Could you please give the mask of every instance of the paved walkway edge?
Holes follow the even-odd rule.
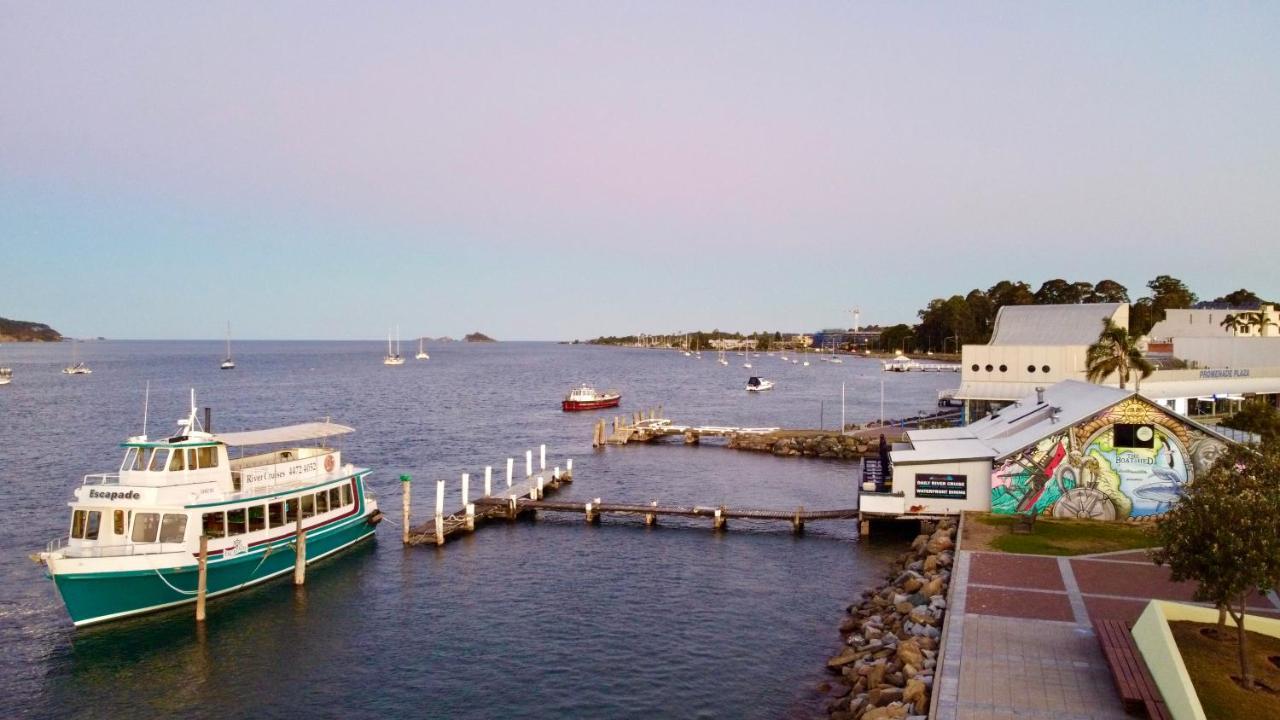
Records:
[[[959,648],[963,638],[966,598],[968,583],[970,551],[957,551],[951,581],[946,619],[944,626],[939,669],[935,672],[934,703],[930,716],[938,720],[956,720],[958,709],[961,655],[957,652],[947,653],[948,649]]]

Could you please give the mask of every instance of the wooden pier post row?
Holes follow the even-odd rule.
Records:
[[[435,539],[437,545],[443,545],[445,540],[443,522],[445,481],[441,478],[437,483],[435,522]]]
[[[199,539],[198,572],[198,579],[195,618],[197,622],[204,622],[206,617],[207,575],[208,535],[202,534]]]
[[[402,484],[402,523],[402,542],[409,545],[410,539],[410,526],[411,512],[410,508],[411,486],[411,475],[403,474],[398,477]]]
[[[296,508],[295,541],[295,554],[294,585],[300,586],[305,584],[306,551],[306,533],[303,527],[303,521],[300,504],[300,499],[293,499]]]

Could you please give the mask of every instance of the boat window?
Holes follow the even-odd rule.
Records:
[[[245,507],[227,510],[227,531],[229,536],[244,534],[246,531],[246,512]]]
[[[224,512],[203,513],[202,518],[203,534],[211,538],[221,538],[226,536],[226,526]]]
[[[113,530],[116,535],[124,535],[126,526],[125,517],[125,512],[122,510],[114,510]]]
[[[159,472],[164,470],[169,450],[161,448],[156,448],[152,450],[148,470],[154,472]]]
[[[94,540],[98,539],[100,527],[101,515],[101,511],[88,511],[87,516],[84,534],[84,539],[90,540]]]
[[[301,511],[303,519],[313,517],[315,513],[314,495],[306,495],[299,498],[301,506]]]
[[[248,508],[248,526],[249,532],[259,531],[265,529],[266,525],[266,518],[264,506],[260,505],[256,505]]]
[[[178,471],[185,470],[186,468],[185,458],[186,454],[183,449],[178,449],[172,452],[169,467],[169,471]]]
[[[343,485],[341,488],[342,505],[346,506],[351,504],[351,490],[349,485]]]
[[[189,449],[186,451],[187,455],[187,469],[192,470],[197,469],[196,458],[196,453],[195,449]]]
[[[342,501],[339,487],[334,487],[329,490],[329,500],[330,508],[334,509],[346,504]]]
[[[296,523],[298,516],[298,498],[293,498],[285,501],[286,523],[291,524]]]
[[[281,527],[284,523],[284,502],[273,502],[268,505],[268,526],[272,528]]]
[[[329,511],[328,495],[327,491],[321,491],[315,494],[316,507],[317,513],[323,513]]]
[[[125,456],[120,467],[121,471],[126,471],[141,470],[139,452],[138,448],[131,447],[127,448]]]
[[[182,543],[185,539],[185,531],[187,523],[187,516],[184,514],[167,513],[163,515],[160,532],[160,542],[165,543]]]
[[[84,529],[86,518],[86,511],[76,509],[73,513],[71,532],[71,537],[75,539],[83,539],[84,535]]]
[[[201,447],[197,449],[197,453],[198,467],[202,469],[207,468],[217,467],[218,463],[218,455],[216,446]]]
[[[140,512],[135,515],[133,524],[132,541],[135,543],[152,543],[156,542],[158,532],[160,523],[160,517],[159,513],[152,513]]]

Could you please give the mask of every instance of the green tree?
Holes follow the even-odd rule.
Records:
[[[1035,304],[1075,304],[1081,300],[1073,290],[1073,286],[1064,279],[1054,279],[1044,282],[1038,290],[1033,294]]]
[[[992,303],[995,309],[1008,305],[1028,305],[1036,303],[1028,283],[1003,280],[988,289],[986,294]]]
[[[1167,275],[1161,275],[1146,284],[1152,293],[1153,306],[1158,314],[1157,321],[1164,318],[1164,311],[1170,309],[1191,308],[1197,301],[1197,296],[1182,281]]]
[[[1214,299],[1212,303],[1226,305],[1232,308],[1252,308],[1257,307],[1265,302],[1257,295],[1251,291],[1242,288]]]
[[[1144,297],[1131,304],[1130,310],[1129,325],[1131,334],[1138,337],[1148,334],[1157,321],[1157,312],[1154,307],[1151,298]]]
[[[1152,374],[1154,366],[1144,358],[1141,352],[1135,345],[1135,338],[1130,336],[1127,330],[1113,323],[1110,318],[1104,318],[1103,328],[1096,342],[1088,348],[1086,356],[1087,379],[1091,382],[1100,383],[1113,373],[1117,374],[1120,389],[1124,390],[1132,372],[1140,373],[1139,382]]]
[[[909,342],[913,339],[913,333],[911,327],[905,324],[898,324],[885,329],[880,333],[880,346],[882,351],[890,351],[901,348],[903,345],[904,341]]]
[[[1093,289],[1093,294],[1088,302],[1121,303],[1130,303],[1127,288],[1114,280],[1105,279],[1098,282]]]
[[[964,299],[969,309],[974,328],[972,337],[963,338],[961,342],[972,342],[985,343],[990,339],[996,311],[996,307],[986,293],[979,289],[974,288]]]
[[[1196,477],[1178,503],[1159,520],[1155,528],[1162,548],[1152,553],[1153,562],[1169,566],[1173,581],[1197,580],[1195,600],[1213,603],[1230,614],[1236,625],[1241,684],[1251,690],[1254,685],[1248,650],[1245,617],[1247,597],[1252,590],[1274,588],[1280,581],[1280,454],[1272,447],[1258,454],[1240,446],[1231,446],[1208,472]]]
[[[1257,434],[1263,442],[1268,444],[1280,442],[1280,409],[1261,399],[1255,398],[1246,401],[1237,412],[1223,419],[1221,425],[1231,428]]]

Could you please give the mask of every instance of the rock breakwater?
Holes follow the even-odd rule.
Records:
[[[781,431],[776,433],[758,434],[739,433],[729,436],[728,448],[771,453],[778,456],[802,456],[835,459],[854,459],[878,454],[877,442],[863,438],[840,434],[836,432],[826,433],[810,431],[787,432]]]
[[[902,720],[926,717],[937,668],[943,619],[947,608],[946,596],[955,552],[956,520],[941,519],[932,533],[918,535],[907,552],[899,557],[886,584],[864,592],[860,600],[851,606],[840,628],[845,648],[827,662],[828,670],[837,676],[818,688],[830,696],[827,707],[833,720]]]

